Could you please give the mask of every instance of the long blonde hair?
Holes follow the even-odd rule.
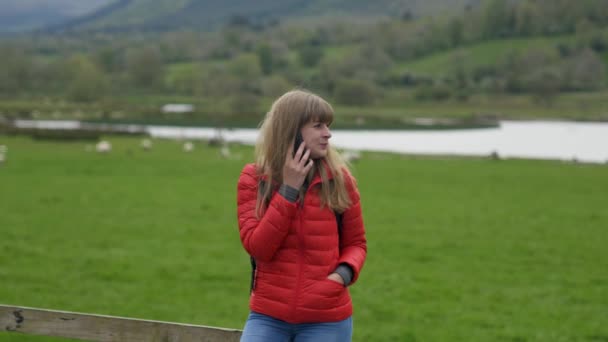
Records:
[[[283,180],[283,169],[288,151],[296,134],[305,124],[314,120],[328,124],[332,124],[334,111],[330,104],[319,96],[304,90],[292,90],[279,97],[272,105],[270,110],[260,125],[260,132],[255,150],[257,170],[264,179],[266,186],[259,191],[256,206],[256,211],[258,218],[262,216],[273,190],[274,184],[281,184]],[[320,175],[322,180],[320,192],[321,206],[327,206],[338,212],[343,212],[351,203],[345,184],[345,172],[349,173],[348,167],[334,148],[330,145],[326,157],[314,161],[314,165],[308,177],[309,182],[316,173]],[[334,177],[331,181],[328,176],[328,172]],[[303,198],[303,188],[299,196]]]

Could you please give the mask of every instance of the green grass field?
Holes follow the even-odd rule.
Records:
[[[356,307],[354,341],[608,341],[608,169],[606,165],[579,165],[545,161],[410,157],[366,152],[353,169],[361,191],[368,238],[368,258],[359,282],[350,289]],[[151,152],[141,151],[138,138],[109,137],[115,148],[108,156],[85,151],[85,143],[35,142],[26,138],[0,136],[0,143],[9,147],[7,164],[0,166],[0,303],[5,304],[237,328],[241,329],[248,312],[249,262],[237,235],[235,192],[237,178],[244,163],[252,159],[251,147],[233,146],[234,159],[221,159],[218,150],[201,144],[191,153],[182,152],[178,141],[156,140]],[[57,339],[0,333],[0,341],[62,341]]]

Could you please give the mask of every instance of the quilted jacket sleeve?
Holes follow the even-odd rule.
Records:
[[[238,181],[237,192],[237,206],[238,222],[241,241],[246,251],[254,258],[261,261],[271,261],[277,251],[288,234],[289,226],[292,219],[296,212],[296,204],[288,201],[282,196],[275,193],[270,202],[266,211],[261,219],[257,219],[255,211],[258,189],[258,177],[253,164],[247,164],[243,170]]]
[[[367,245],[360,201],[360,195],[353,177],[349,173],[345,174],[347,187],[351,201],[351,206],[343,213],[342,220],[342,227],[340,243],[340,258],[339,263],[345,263],[351,267],[353,271],[353,278],[350,284],[354,284],[358,278],[366,258],[367,250]]]

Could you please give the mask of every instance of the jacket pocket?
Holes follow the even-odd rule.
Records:
[[[305,308],[316,310],[329,310],[334,309],[345,302],[345,296],[347,296],[347,289],[341,284],[326,278],[324,279],[315,281],[307,290],[302,303]]]
[[[324,297],[331,298],[336,298],[340,296],[345,290],[345,286],[335,281],[334,281],[327,278],[320,281],[317,285],[318,294]]]

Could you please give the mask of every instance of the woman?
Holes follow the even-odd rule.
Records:
[[[366,257],[366,241],[358,191],[354,179],[336,151],[328,144],[331,135],[329,127],[333,119],[333,109],[326,101],[314,94],[300,90],[294,90],[283,95],[274,102],[261,126],[260,137],[256,146],[256,163],[246,165],[239,178],[237,200],[240,237],[244,247],[255,262],[250,301],[251,312],[246,322],[241,341],[350,341],[352,334],[352,302],[347,288],[357,280]],[[299,132],[302,142],[297,146],[293,146]]]

